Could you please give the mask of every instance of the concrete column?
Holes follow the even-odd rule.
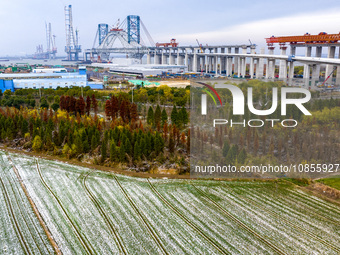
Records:
[[[213,57],[209,56],[208,58],[208,62],[209,68],[208,67],[209,73],[213,70],[212,67]]]
[[[252,56],[250,59],[249,72],[250,78],[253,79],[254,77],[254,59]],[[255,54],[255,46],[251,46],[250,51],[251,54]]]
[[[232,76],[232,66],[233,62],[232,64],[233,58],[231,57],[227,57],[227,65],[226,76]],[[227,48],[227,53],[231,53],[232,49],[231,48]]]
[[[321,70],[318,70],[318,66],[320,69],[320,66],[316,64],[313,64],[312,67],[312,76],[311,85],[311,89],[315,89],[316,87],[316,83],[318,82],[319,78],[319,71]]]
[[[253,68],[253,74],[252,78],[255,79],[253,78],[259,79],[258,72],[259,62],[259,58],[253,58],[253,65],[252,70]],[[255,70],[256,68],[256,72]],[[255,77],[254,75],[255,73]]]
[[[171,54],[172,49],[169,49],[169,65],[173,65],[173,59],[172,52]]]
[[[192,73],[193,69],[193,56],[189,55],[188,56],[188,60],[189,66],[188,71],[189,69]]]
[[[177,65],[181,65],[180,60],[180,50],[178,47],[177,52],[177,56],[176,63]]]
[[[239,73],[239,78],[244,78],[244,70],[245,72],[244,68],[245,58],[241,57],[240,60],[239,64],[240,62],[239,68],[240,72]]]
[[[275,60],[273,59],[268,59],[267,62],[267,70],[266,75],[267,79],[275,79]],[[275,46],[274,48],[274,46],[270,46],[268,47],[269,55],[273,55],[274,53]]]
[[[340,66],[337,66],[336,75],[336,85],[340,85]],[[339,59],[340,57],[340,46],[339,48]]]
[[[164,48],[162,51],[162,58],[161,63],[162,65],[166,65],[167,64],[167,60],[166,51]]]
[[[330,58],[334,58],[335,54],[335,46],[329,46],[328,49],[328,56],[326,57]],[[328,77],[333,70],[334,65],[326,65],[325,80]],[[332,78],[331,76],[327,82],[328,83],[332,83]]]
[[[320,73],[320,66],[319,64],[317,65],[313,65],[312,70],[312,85],[313,85],[317,82],[319,81]],[[322,53],[322,48],[321,46],[317,46],[316,48],[316,52],[315,57],[320,58]]]
[[[218,75],[218,56],[215,56],[214,59],[214,67],[215,75]]]
[[[292,86],[293,84],[292,85],[292,80],[294,77],[294,63],[295,62],[291,61],[289,63],[289,70],[288,81],[288,85]],[[295,56],[296,52],[296,47],[291,45],[290,48],[290,54],[291,56]]]
[[[312,66],[312,80],[311,85],[312,83],[312,89],[315,89],[316,87],[317,82],[319,81],[320,75],[320,65],[318,64]],[[321,46],[317,46],[316,49],[316,55],[314,55],[318,58],[320,58],[322,54],[322,48]]]
[[[206,64],[205,57],[204,55],[201,59],[202,59],[202,61],[201,70],[206,71],[205,64]]]
[[[250,78],[253,79],[254,77],[254,59],[252,56],[250,59],[249,72]]]
[[[238,73],[237,74],[238,76],[240,75],[239,72],[239,57],[237,56],[235,57],[234,58],[234,74]],[[239,54],[239,48],[235,48],[235,54]]]
[[[184,63],[187,67],[189,71],[188,55],[188,49],[185,49],[185,57],[184,62],[186,63]]]
[[[286,81],[287,77],[287,61],[285,60],[280,60],[279,73],[279,79],[282,80]],[[281,51],[281,55],[286,55],[286,52],[287,46],[284,45],[280,47]]]
[[[310,72],[310,65],[306,64],[304,66],[304,73],[303,78],[305,83],[305,87],[309,88]],[[307,57],[311,57],[312,46],[308,46],[307,45],[306,50],[305,56]]]
[[[197,57],[197,49],[193,49],[193,54],[194,52],[193,57],[193,66],[192,64],[193,68],[193,72],[197,72],[198,68],[197,67],[198,58]]]
[[[266,61],[262,58],[259,58],[256,65],[256,78],[258,79],[262,79],[264,75],[264,61]],[[261,48],[260,50],[260,54],[265,54],[265,48]]]
[[[155,50],[154,57],[154,64],[158,65],[159,63],[160,65],[160,57],[157,53],[157,50]]]
[[[245,78],[246,72],[246,59],[245,57],[241,57],[240,60],[240,75],[239,77]],[[247,54],[247,47],[243,46],[242,49],[242,54]]]
[[[149,51],[147,54],[147,64],[150,65],[151,63],[151,56]]]
[[[222,75],[222,72],[226,70],[226,58],[225,56],[221,56],[220,59],[220,63],[221,61],[220,66],[220,72]],[[221,53],[225,53],[225,48],[221,48]]]

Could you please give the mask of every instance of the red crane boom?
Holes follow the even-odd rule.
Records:
[[[340,33],[338,34],[328,34],[324,32],[321,32],[317,35],[312,35],[308,33],[304,35],[300,36],[285,36],[277,37],[273,36],[269,38],[266,38],[267,45],[268,44],[272,44],[276,43],[283,44],[287,43],[294,44],[316,44],[333,43],[337,43],[340,39]]]

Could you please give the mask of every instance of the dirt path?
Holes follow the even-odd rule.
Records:
[[[34,202],[29,194],[27,189],[24,183],[23,182],[21,177],[15,166],[13,161],[12,161],[10,157],[9,159],[12,163],[12,167],[14,172],[17,177],[22,188],[34,212],[48,239],[57,255],[61,255],[62,253],[59,248],[52,235],[45,223],[43,219]]]

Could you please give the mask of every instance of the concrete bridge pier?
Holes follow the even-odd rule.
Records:
[[[174,56],[172,54],[172,49],[169,49],[169,65],[174,65]]]
[[[267,60],[266,71],[266,79],[274,79],[275,73],[275,59],[268,58]],[[274,46],[270,46],[268,47],[269,53],[269,55],[273,55],[275,47]]]
[[[234,74],[237,74],[239,77],[239,57],[234,57]],[[239,48],[237,47],[236,46],[234,50],[235,54],[239,54]]]
[[[288,82],[288,85],[292,85],[292,81],[294,77],[294,62],[292,61],[290,61],[289,64]],[[294,55],[295,57],[296,52],[296,48],[295,46],[291,46],[290,49],[290,55]]]
[[[317,46],[316,49],[316,56],[317,58],[321,58],[322,54],[322,48],[321,46]],[[316,69],[317,69],[315,72],[315,79],[316,77],[318,81],[320,78],[320,65],[316,65]]]
[[[340,85],[340,66],[337,66],[336,75],[336,85]],[[339,48],[339,60],[340,58],[340,46]]]
[[[226,57],[222,56],[220,58],[220,73],[222,74],[223,71],[226,71]],[[221,53],[225,53],[225,48],[221,48]]]
[[[256,65],[256,78],[258,79],[262,79],[264,76],[264,60],[265,62],[264,58],[259,58]],[[265,48],[261,48],[260,50],[260,54],[264,54],[265,52]]]
[[[185,49],[185,56],[184,61],[186,66],[189,68],[188,57],[188,49]]]
[[[218,73],[218,56],[213,57],[214,59],[214,67],[215,75],[219,74]]]
[[[160,64],[160,61],[161,55],[158,54],[157,49],[154,54],[154,64],[157,64],[155,65]]]
[[[240,77],[245,78],[246,72],[246,57],[242,57],[241,60],[241,64]],[[244,46],[242,48],[242,54],[247,54],[247,48],[248,47]]]
[[[249,72],[250,78],[253,79],[254,77],[254,60],[255,60],[252,56],[250,59]],[[250,51],[251,54],[255,54],[255,46],[251,46]]]
[[[147,54],[147,64],[151,64],[151,55],[149,51]]]
[[[326,57],[330,58],[334,58],[335,56],[335,46],[329,46],[328,49],[328,56]],[[333,70],[333,65],[326,65],[325,79],[326,78],[327,78]],[[330,79],[329,82],[331,82]]]
[[[312,70],[312,74],[311,85],[311,89],[315,89],[316,87],[316,83],[317,83],[319,79],[320,65],[314,64],[311,66]]]
[[[287,80],[287,61],[285,60],[280,60],[279,73],[279,79],[285,81]],[[286,55],[286,52],[287,46],[283,45],[280,46],[281,51],[281,55]]]
[[[232,57],[227,57],[227,65],[226,76],[232,76],[233,59]],[[228,49],[227,47],[227,53],[231,53],[232,50],[230,46]]]
[[[192,63],[193,72],[197,72],[198,70],[198,60],[197,53],[197,49],[193,49],[193,54],[194,52],[193,57],[193,65]]]
[[[306,64],[304,66],[304,73],[303,77],[305,82],[305,87],[309,88],[310,72],[310,65]],[[311,55],[312,47],[310,46],[309,45],[306,49],[306,51],[305,56],[307,57],[311,57]]]
[[[164,49],[162,50],[161,61],[161,65],[166,65],[167,63],[167,59],[166,50]]]
[[[200,71],[202,71],[202,70],[205,71],[206,70],[205,65],[206,64],[205,61],[205,56],[201,57],[201,70]]]

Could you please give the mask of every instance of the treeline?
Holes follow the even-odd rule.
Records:
[[[147,123],[158,130],[159,130],[161,126],[163,127],[168,121],[168,116],[166,111],[164,107],[162,111],[159,105],[157,105],[155,111],[152,106],[149,107],[147,117]],[[172,108],[171,115],[170,114],[171,119],[171,123],[180,129],[182,129],[188,124],[189,120],[189,118],[187,110],[183,107],[178,111],[176,106],[175,104]]]
[[[138,114],[137,109],[137,105],[133,103],[132,103],[121,96],[117,97],[113,94],[110,99],[106,100],[105,107],[105,112],[107,119],[112,121],[119,117],[121,118],[123,122],[128,122],[132,121],[133,122],[137,121],[139,117]]]
[[[116,163],[123,163],[131,166],[143,161],[151,162],[155,164],[163,163],[170,159],[179,164],[185,164],[183,152],[177,152],[178,148],[187,152],[190,148],[190,132],[183,133],[174,125],[169,125],[165,122],[164,128],[160,131],[154,130],[152,126],[147,125],[143,125],[141,120],[137,121],[132,119],[123,119],[120,114],[113,121],[106,121],[96,115],[87,117],[86,112],[82,115],[77,111],[75,116],[72,112],[68,112],[64,110],[53,111],[52,109],[35,110],[25,109],[6,108],[6,110],[0,110],[0,138],[1,142],[13,145],[20,148],[28,149],[32,149],[37,152],[46,152],[53,155],[63,156],[69,158],[76,158],[80,160],[84,158],[91,159],[93,163],[99,164],[112,165]]]
[[[87,95],[86,102],[85,102],[84,98],[80,95],[78,99],[71,96],[67,96],[61,95],[60,100],[59,106],[61,110],[64,110],[70,113],[78,114],[83,115],[85,114],[89,115],[92,108],[95,113],[99,112],[98,111],[98,103],[93,93],[92,97],[88,96]]]

